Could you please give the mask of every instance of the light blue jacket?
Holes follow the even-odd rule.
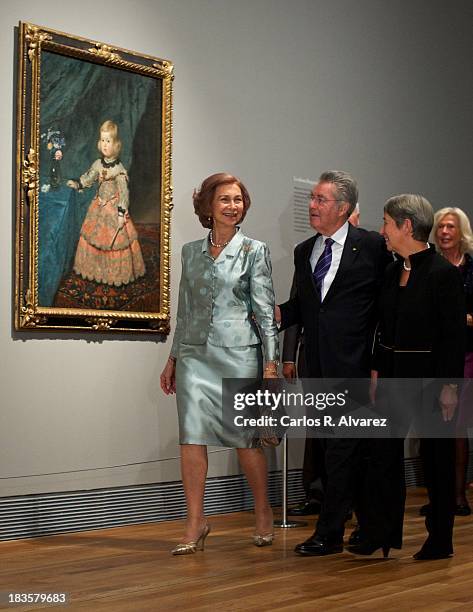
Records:
[[[262,344],[265,361],[279,360],[278,330],[274,318],[275,301],[271,275],[271,266],[268,248],[265,243],[248,238],[240,230],[214,261],[209,251],[207,238],[185,244],[182,249],[182,272],[179,289],[177,322],[170,356],[178,357],[180,343],[191,344],[204,344],[208,341],[215,346],[232,347]]]

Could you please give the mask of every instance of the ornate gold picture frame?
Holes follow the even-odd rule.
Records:
[[[169,240],[172,203],[171,170],[171,147],[173,66],[171,62],[26,23],[20,23],[18,44],[16,238],[15,329],[20,330],[88,330],[169,333]]]

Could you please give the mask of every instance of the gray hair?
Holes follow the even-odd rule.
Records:
[[[463,255],[466,252],[473,253],[473,234],[469,219],[463,210],[457,207],[445,207],[436,212],[434,218],[434,222],[431,236],[437,247],[438,247],[437,238],[436,236],[438,227],[443,217],[449,214],[453,215],[457,218],[461,237],[460,247],[460,251]]]
[[[410,219],[412,226],[412,237],[417,241],[427,242],[434,222],[434,215],[432,206],[428,200],[421,195],[413,194],[402,194],[389,198],[384,207],[385,213],[392,217],[399,229],[406,219]]]
[[[347,218],[353,213],[358,201],[358,188],[357,183],[351,175],[343,171],[333,170],[324,172],[320,175],[319,182],[324,182],[333,184],[335,188],[337,198],[342,202],[346,202],[349,206],[347,214]]]

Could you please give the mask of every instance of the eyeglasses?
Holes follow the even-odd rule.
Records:
[[[322,196],[316,195],[312,195],[312,193],[309,197],[309,203],[316,202],[317,202],[318,205],[323,206],[332,201],[337,202],[344,201],[340,199],[328,199]]]

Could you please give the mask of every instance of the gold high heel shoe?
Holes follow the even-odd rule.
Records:
[[[258,547],[269,546],[273,544],[274,534],[270,533],[265,535],[255,534],[253,536],[253,541],[254,545]]]
[[[179,543],[171,552],[172,555],[183,555],[192,554],[196,553],[197,549],[204,550],[204,544],[206,538],[210,532],[210,525],[206,524],[202,532],[197,540],[184,543]]]
[[[273,532],[268,532],[264,534],[260,534],[256,533],[253,536],[253,541],[254,545],[258,547],[269,546],[273,544],[274,534]],[[267,507],[265,514],[269,515],[271,519],[270,526],[273,526],[273,515],[271,507]],[[258,525],[258,520],[257,523]]]

